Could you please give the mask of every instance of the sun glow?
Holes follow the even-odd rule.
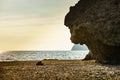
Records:
[[[79,0],[72,0],[68,1],[62,0],[58,2],[59,1],[54,0],[48,1],[50,0],[34,0],[34,3],[33,0],[1,0],[0,6],[1,4],[0,11],[0,49],[4,51],[9,50],[70,50],[73,45],[70,40],[70,36],[69,29],[66,29],[68,28],[64,26],[64,18],[67,13],[69,10],[69,6],[74,5],[72,4],[76,2]],[[42,5],[45,4],[47,5]],[[28,3],[29,1],[29,5]]]

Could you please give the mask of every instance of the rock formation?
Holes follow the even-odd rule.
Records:
[[[85,45],[75,44],[72,48],[71,50],[88,50],[87,46]]]
[[[96,61],[101,63],[116,64],[120,64],[120,0],[80,0],[74,7],[70,7],[70,10],[68,14],[66,15],[65,20],[65,25],[69,27],[71,34],[71,38],[72,42],[78,44],[78,43],[82,44],[86,44],[91,52],[90,52]]]

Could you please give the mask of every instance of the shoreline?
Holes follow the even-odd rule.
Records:
[[[95,62],[94,60],[85,61],[79,60],[57,60],[52,59],[50,60],[42,60],[43,65],[36,65],[36,64],[41,61],[37,61],[39,60],[33,61],[18,61],[4,62],[0,62],[0,80],[120,80],[120,64],[119,66],[115,65],[104,65],[96,63]]]

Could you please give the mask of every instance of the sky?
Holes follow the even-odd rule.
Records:
[[[64,18],[67,13],[68,13],[69,9],[70,6],[74,6],[75,4],[79,0],[0,0],[0,51],[15,50],[71,50],[71,49],[73,45],[70,40],[70,33],[68,28],[64,26]]]

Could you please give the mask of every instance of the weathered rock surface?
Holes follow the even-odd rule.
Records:
[[[70,12],[66,15],[65,20],[65,25],[69,27],[70,29],[71,34],[71,38],[72,42],[78,44],[78,43],[82,44],[86,44],[90,50],[91,50],[92,54],[96,60],[97,61],[103,63],[116,64],[120,64],[120,0],[80,0],[74,7],[70,7]]]

